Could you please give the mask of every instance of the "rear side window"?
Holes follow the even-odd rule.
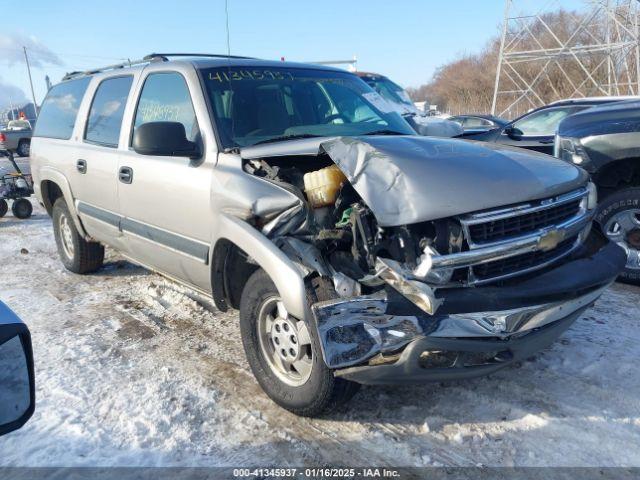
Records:
[[[68,81],[54,86],[49,92],[43,103],[38,118],[33,136],[62,139],[70,139],[72,134],[79,107],[90,80],[89,76],[81,79]]]
[[[117,147],[119,139],[124,111],[133,80],[133,76],[126,76],[108,79],[101,82],[95,94],[89,113],[85,135],[87,141],[110,147]]]
[[[134,129],[145,123],[154,122],[178,122],[184,125],[187,138],[191,141],[195,141],[199,131],[189,91],[184,79],[179,73],[155,73],[148,76],[144,84],[140,97],[135,118]]]

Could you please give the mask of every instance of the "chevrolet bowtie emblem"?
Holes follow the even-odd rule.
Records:
[[[549,251],[555,249],[558,245],[564,238],[564,232],[559,231],[554,229],[555,230],[550,230],[542,234],[538,242],[538,246],[539,250],[545,251]]]

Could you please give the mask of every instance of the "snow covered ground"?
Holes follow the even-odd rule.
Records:
[[[301,419],[275,406],[258,387],[243,357],[236,312],[220,313],[206,300],[109,252],[106,267],[94,275],[78,276],[64,270],[57,257],[50,221],[41,207],[35,207],[35,217],[23,222],[9,215],[0,221],[0,296],[32,329],[36,362],[37,408],[33,419],[21,430],[0,439],[0,466],[125,466],[316,465],[320,464],[418,466],[426,465],[609,466],[640,466],[640,375],[637,368],[640,355],[639,289],[616,284],[555,345],[532,360],[489,377],[464,382],[395,388],[363,388],[348,406],[324,419]]]

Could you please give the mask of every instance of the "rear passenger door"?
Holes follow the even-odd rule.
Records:
[[[84,127],[82,141],[78,146],[74,160],[73,183],[78,213],[88,233],[96,239],[122,250],[124,246],[122,234],[119,228],[119,204],[117,192],[118,183],[119,147],[121,132],[122,119],[133,82],[133,75],[105,78],[98,84],[92,99]]]
[[[215,158],[206,158],[206,150],[199,127],[209,120],[205,108],[202,119],[197,118],[193,100],[195,94],[204,103],[198,78],[191,78],[191,86],[181,73],[170,71],[151,71],[144,79],[139,93],[135,110],[132,114],[129,142],[130,147],[136,129],[147,122],[182,122],[189,140],[200,144],[204,157],[195,161],[186,157],[142,155],[129,148],[121,153],[120,164],[121,180],[117,183],[122,217],[121,225],[127,244],[127,249],[136,261],[206,292],[210,291],[210,276],[208,260],[211,231],[211,176]]]

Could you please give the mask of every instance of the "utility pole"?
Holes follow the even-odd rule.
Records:
[[[29,78],[30,85],[32,96],[34,107],[35,114],[37,115],[38,111],[32,78],[29,61],[28,59],[27,50],[25,46],[23,46],[23,50],[26,64]]]
[[[15,120],[14,106],[13,105],[12,99],[10,96],[9,100],[11,116],[11,120]]]
[[[492,101],[491,114],[495,116],[496,110],[498,93],[499,83],[500,78],[504,52],[505,40],[506,39],[509,16],[510,9],[512,0],[505,0],[505,4],[503,26],[499,55],[497,63],[493,97]]]
[[[586,8],[577,15],[568,17],[567,32],[564,36],[554,31],[554,27],[546,13],[562,8],[561,0],[548,0],[544,9],[534,13],[521,12],[510,14],[505,7],[505,25],[499,55],[492,108],[493,113],[503,117],[513,110],[531,109],[564,98],[577,98],[602,95],[631,95],[640,92],[640,27],[638,20],[640,13],[640,0],[584,0]],[[519,0],[505,0],[506,7],[523,8],[524,1]],[[503,105],[497,105],[497,98],[503,99]]]

